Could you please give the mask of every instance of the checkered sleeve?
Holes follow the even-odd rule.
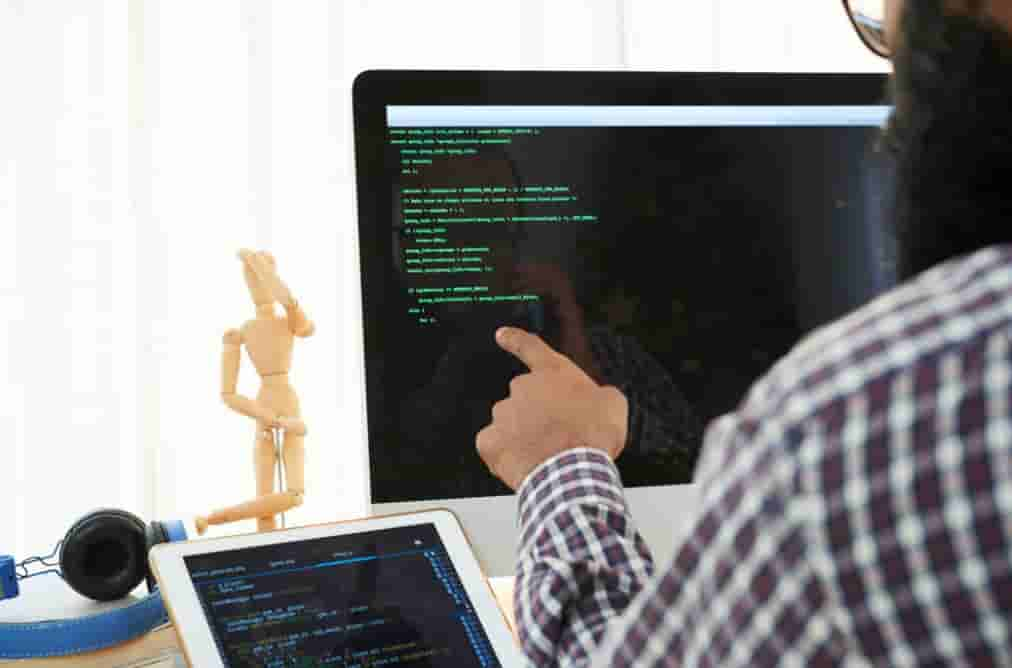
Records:
[[[787,491],[793,475],[782,459],[765,456],[755,443],[764,439],[742,428],[737,418],[729,416],[714,422],[708,430],[697,478],[701,483],[700,512],[695,516],[674,557],[645,588],[607,635],[592,665],[613,668],[665,666],[785,666],[838,665],[841,659],[838,636],[825,613],[830,603],[818,575],[810,568],[810,545],[804,520],[810,502]]]
[[[701,511],[671,563],[652,578],[650,556],[630,524],[613,464],[601,454],[586,449],[560,455],[536,470],[521,489],[522,550],[514,602],[520,637],[527,656],[537,666],[628,666],[723,665],[733,666],[833,664],[841,660],[839,637],[826,614],[827,596],[819,576],[813,570],[805,521],[809,501],[785,489],[793,475],[780,459],[762,456],[763,449],[754,447],[755,434],[743,435],[735,418],[718,420],[708,432],[699,474],[702,479]]]
[[[514,597],[518,634],[525,653],[534,665],[585,666],[602,638],[606,625],[625,610],[650,577],[654,566],[648,548],[634,528],[624,500],[619,474],[610,458],[598,450],[584,448],[566,451],[541,465],[525,481],[519,491],[521,543]]]
[[[631,524],[614,464],[599,452],[576,449],[553,458],[529,476],[520,490],[522,542],[515,604],[518,629],[528,657],[538,666],[786,666],[877,665],[1012,666],[1012,336],[1012,246],[983,251],[935,269],[807,338],[753,387],[735,413],[713,421],[707,431],[694,478],[700,495],[673,560],[652,577],[650,557]]]

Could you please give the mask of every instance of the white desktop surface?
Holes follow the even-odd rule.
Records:
[[[449,508],[458,516],[487,576],[508,576],[514,574],[518,540],[517,497],[513,496],[373,504],[373,514],[412,512],[435,508]],[[694,485],[674,485],[668,486],[634,488],[626,490],[626,498],[636,526],[651,550],[658,567],[670,560],[686,529],[686,523],[694,514],[698,504],[698,487]]]

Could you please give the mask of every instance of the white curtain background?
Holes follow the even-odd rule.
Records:
[[[882,71],[886,64],[865,52],[835,0],[672,0],[302,0],[293,3],[264,0],[87,0],[1,0],[0,22],[0,551],[24,555],[49,549],[78,515],[101,506],[123,507],[147,518],[187,517],[253,496],[252,423],[226,409],[219,399],[221,335],[254,315],[235,254],[239,247],[269,248],[277,257],[280,274],[318,325],[315,337],[297,342],[292,375],[309,425],[306,504],[288,517],[291,524],[318,522],[361,515],[367,506],[350,92],[354,75],[367,68],[634,69],[756,71]],[[239,391],[256,393],[255,373],[244,359]]]

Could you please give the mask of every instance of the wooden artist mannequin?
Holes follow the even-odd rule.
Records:
[[[244,276],[256,309],[256,318],[248,321],[238,330],[229,330],[224,334],[222,361],[222,399],[229,408],[256,421],[254,452],[257,497],[253,500],[213,512],[207,516],[195,518],[198,533],[203,534],[208,526],[256,518],[258,532],[276,528],[276,515],[302,504],[304,491],[304,438],[307,428],[302,420],[297,396],[288,381],[294,338],[311,336],[315,329],[286,286],[277,276],[275,260],[269,253],[240,250],[239,255],[244,267]],[[242,345],[246,347],[248,355],[261,379],[261,387],[255,400],[236,393]],[[283,430],[282,454],[287,480],[286,489],[274,490],[275,452],[273,429]],[[285,316],[279,317],[275,312],[275,301],[284,308]]]

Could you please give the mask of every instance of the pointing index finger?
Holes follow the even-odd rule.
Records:
[[[521,329],[512,327],[501,327],[496,332],[496,342],[501,348],[515,356],[532,371],[553,367],[558,363],[558,354],[539,337]]]

